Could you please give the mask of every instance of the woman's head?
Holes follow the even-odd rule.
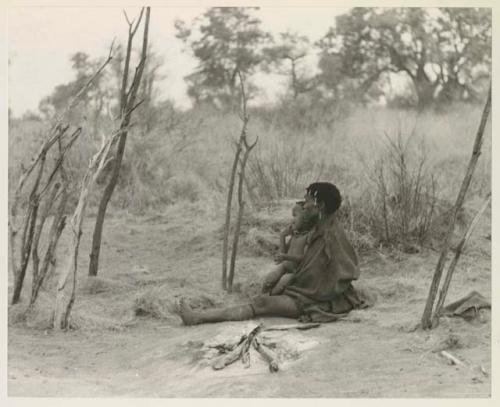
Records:
[[[327,215],[335,213],[340,206],[341,202],[341,196],[339,190],[334,184],[327,182],[317,182],[309,185],[306,189],[306,193],[305,198],[307,206],[312,206],[311,204],[321,210]]]

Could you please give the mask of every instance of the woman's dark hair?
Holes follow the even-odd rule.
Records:
[[[317,201],[325,203],[325,212],[328,214],[332,214],[340,207],[341,203],[341,197],[340,193],[338,189],[334,184],[327,182],[317,182],[309,185],[306,189],[306,193]]]

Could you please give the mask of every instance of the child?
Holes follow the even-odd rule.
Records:
[[[288,283],[291,279],[298,265],[302,260],[307,244],[307,237],[308,233],[314,224],[316,219],[304,211],[303,206],[304,202],[297,202],[292,211],[293,221],[280,235],[280,253],[275,257],[275,261],[280,264],[265,277],[262,292],[265,293],[270,293],[270,295],[276,295],[281,294]],[[290,236],[288,243],[285,239]]]

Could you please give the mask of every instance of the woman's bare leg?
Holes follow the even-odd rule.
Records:
[[[182,320],[185,325],[193,325],[197,324],[227,321],[236,321],[252,319],[256,316],[270,316],[296,318],[299,316],[299,310],[294,302],[290,297],[283,295],[272,296],[264,295],[260,295],[253,298],[251,303],[225,308],[216,308],[202,311],[192,310],[185,302],[181,300],[180,307],[180,315]]]
[[[251,303],[256,316],[269,316],[293,318],[297,318],[300,316],[300,312],[295,302],[291,297],[284,295],[266,296],[268,295],[260,295],[253,298]]]
[[[206,323],[228,321],[239,321],[253,318],[255,314],[251,305],[250,304],[246,304],[223,308],[216,308],[198,311],[191,309],[182,299],[180,305],[180,310],[179,314],[185,326],[186,325],[194,325],[202,323]]]

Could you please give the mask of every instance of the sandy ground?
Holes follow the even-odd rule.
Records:
[[[242,302],[257,289],[257,280],[272,266],[266,245],[256,237],[277,237],[269,223],[269,213],[249,221],[245,228],[249,232],[243,240],[237,278],[241,292],[229,295],[220,291],[220,222],[191,206],[171,208],[160,216],[138,217],[115,215],[107,219],[99,278],[87,279],[89,237],[93,219],[86,222],[81,252],[79,289],[73,316],[74,329],[67,332],[55,332],[46,328],[46,316],[50,309],[54,281],[50,280],[39,302],[39,310],[24,322],[16,322],[16,313],[25,306],[29,291],[28,280],[21,305],[9,308],[8,351],[8,396],[103,397],[108,396],[149,397],[491,397],[491,327],[489,310],[473,323],[459,318],[443,318],[437,328],[431,331],[411,330],[420,320],[438,253],[432,250],[410,255],[375,252],[361,254],[362,273],[358,286],[374,291],[378,297],[374,308],[352,312],[345,320],[328,324],[306,331],[288,330],[271,334],[281,350],[280,371],[272,375],[257,354],[251,354],[251,365],[246,369],[239,361],[221,371],[214,371],[210,365],[214,351],[208,347],[218,341],[235,340],[260,322],[265,325],[288,324],[294,321],[278,318],[263,318],[256,321],[229,322],[184,328],[175,312],[178,299],[186,295],[196,307]],[[491,269],[488,215],[474,234],[472,243],[460,260],[448,297],[451,302],[474,290],[491,299]],[[451,365],[439,353],[445,349],[463,362],[462,366]],[[144,315],[134,315],[138,304],[143,304]]]

